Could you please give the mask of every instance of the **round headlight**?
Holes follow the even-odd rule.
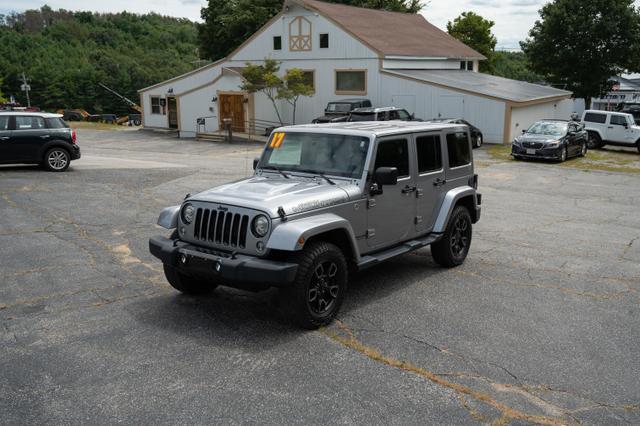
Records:
[[[252,232],[255,236],[259,238],[264,237],[268,233],[269,229],[269,221],[267,217],[263,215],[258,215],[253,219],[252,224]]]
[[[187,204],[183,207],[182,212],[182,219],[185,224],[189,224],[193,221],[195,214],[195,209],[191,204]]]

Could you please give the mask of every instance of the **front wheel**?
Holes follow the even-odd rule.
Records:
[[[443,237],[435,243],[431,244],[431,251],[434,261],[440,265],[446,267],[453,267],[461,265],[465,260],[469,251],[472,237],[472,222],[470,214],[467,208],[463,206],[457,206],[454,210],[450,218]]]
[[[560,157],[558,158],[559,162],[565,162],[567,159],[568,158],[567,147],[563,147],[561,151]]]
[[[43,163],[44,167],[48,170],[54,172],[61,172],[65,171],[69,167],[70,161],[70,154],[66,149],[58,147],[54,147],[46,152]]]
[[[181,272],[177,268],[164,264],[164,270],[165,276],[170,285],[180,292],[191,295],[198,295],[210,293],[217,287],[217,284],[211,283],[188,276]]]
[[[640,139],[636,144],[638,152],[640,153]]]
[[[348,276],[347,263],[343,252],[336,246],[330,243],[322,242],[310,242],[302,251],[292,256],[291,261],[298,264],[298,270],[294,283],[288,288],[284,289],[285,308],[292,320],[302,327],[308,329],[314,329],[329,324],[337,313],[343,301],[347,288]]]
[[[581,150],[580,151],[579,156],[582,157],[586,156],[588,150],[586,141],[585,143],[584,141],[581,146]]]

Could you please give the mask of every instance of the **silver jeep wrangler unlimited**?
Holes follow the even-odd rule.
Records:
[[[254,160],[255,175],[186,198],[181,204],[162,210],[158,225],[173,231],[170,238],[155,236],[149,240],[150,252],[163,262],[166,277],[171,285],[181,292],[195,294],[208,292],[221,285],[256,291],[274,287],[281,288],[285,301],[283,305],[296,322],[307,329],[328,324],[336,314],[345,296],[349,274],[373,266],[391,258],[430,245],[433,258],[440,266],[451,267],[463,264],[470,247],[473,224],[480,219],[481,196],[477,191],[478,178],[474,173],[471,144],[467,127],[454,124],[407,122],[397,121],[303,125],[279,128],[272,133],[260,158]]]

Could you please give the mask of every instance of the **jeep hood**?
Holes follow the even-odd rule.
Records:
[[[282,176],[255,176],[219,186],[192,196],[190,200],[216,203],[249,208],[263,211],[273,218],[278,217],[278,210],[281,206],[287,215],[299,213],[346,202],[350,200],[349,194],[355,194],[360,192],[357,187],[350,182],[334,179],[336,185],[332,185],[321,179],[293,177],[287,179]]]

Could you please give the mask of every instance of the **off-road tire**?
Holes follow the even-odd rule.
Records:
[[[590,149],[598,149],[602,147],[603,143],[601,138],[597,133],[593,132],[588,132],[587,147]]]
[[[217,284],[197,279],[182,273],[176,268],[167,264],[163,265],[165,276],[170,285],[182,293],[192,295],[200,295],[212,292],[217,286]]]
[[[639,153],[640,153],[640,140],[636,142],[636,146]]]
[[[301,327],[307,329],[314,329],[329,324],[337,313],[344,299],[347,290],[348,276],[348,266],[343,251],[333,244],[320,241],[316,242],[312,241],[306,245],[302,251],[291,255],[288,261],[299,264],[295,280],[291,285],[283,290],[283,296],[284,310],[291,320]],[[325,310],[322,309],[324,299],[331,299],[328,303],[324,303]],[[331,265],[335,265],[335,272]]]
[[[69,151],[63,148],[59,147],[53,147],[46,152],[44,156],[42,164],[46,170],[53,172],[63,172],[67,170],[69,166],[71,161],[71,157]]]
[[[472,222],[470,214],[468,210],[465,206],[457,206],[452,213],[443,236],[441,239],[431,245],[431,251],[434,261],[440,265],[447,268],[459,266],[463,263],[467,256],[470,247],[472,236]],[[458,244],[464,236],[464,246],[461,251],[458,251]],[[465,230],[462,234],[459,227],[461,223],[466,226]]]

